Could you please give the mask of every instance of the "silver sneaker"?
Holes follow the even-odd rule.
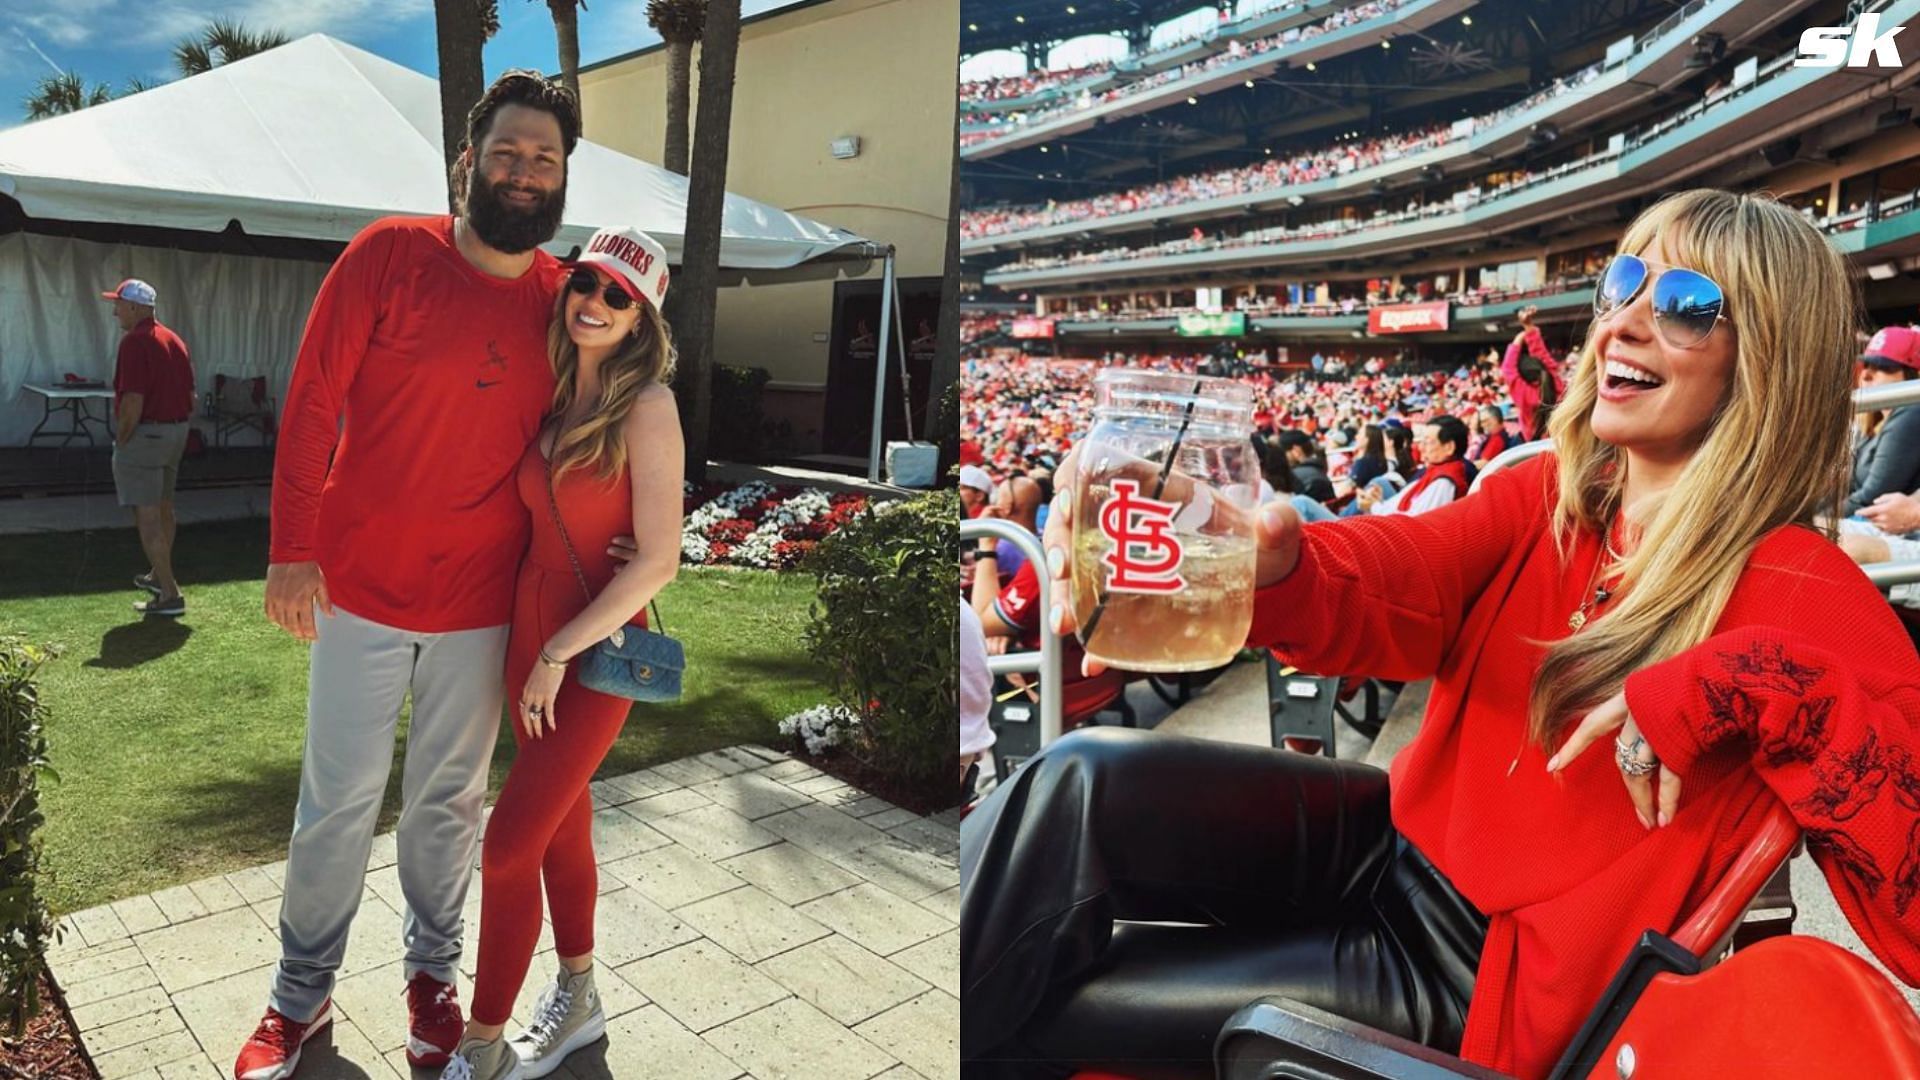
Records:
[[[464,1038],[440,1074],[441,1080],[523,1080],[524,1074],[519,1058],[505,1039],[499,1038],[489,1041],[472,1038]]]
[[[593,979],[593,969],[574,975],[562,968],[554,984],[548,987],[538,1000],[531,1025],[509,1041],[520,1062],[524,1080],[538,1080],[554,1072],[571,1053],[596,1042],[606,1034],[606,1019]]]

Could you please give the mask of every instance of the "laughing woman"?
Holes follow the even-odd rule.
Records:
[[[571,660],[626,624],[644,625],[645,606],[676,574],[680,552],[683,444],[673,395],[667,386],[676,354],[658,306],[667,288],[666,254],[655,240],[634,230],[595,234],[558,299],[548,346],[557,381],[551,416],[520,464],[516,484],[533,521],[532,543],[520,570],[508,654],[507,687],[518,691],[514,729],[518,753],[486,830],[483,852],[481,934],[471,1022],[442,1080],[512,1080],[547,1076],[572,1052],[599,1039],[606,1029],[591,965],[597,876],[591,837],[590,781],[621,729],[634,702],[588,690],[568,668]],[[544,883],[561,970],[540,999],[530,1027],[509,1042],[502,1033],[529,969],[541,930]],[[608,550],[615,536],[634,535],[639,553],[619,574]]]
[[[1306,670],[1434,680],[1422,728],[1387,773],[1349,762],[1113,727],[1066,736],[1003,783],[962,825],[962,1055],[968,1074],[1054,1075],[1071,1065],[1153,1060],[1154,1075],[1211,1076],[1213,1039],[1235,1008],[1278,993],[1525,1078],[1546,1075],[1644,928],[1670,933],[1715,884],[1778,799],[1790,806],[1849,921],[1896,976],[1920,983],[1920,662],[1878,591],[1812,522],[1845,499],[1856,298],[1844,258],[1794,212],[1765,198],[1704,190],[1672,195],[1630,225],[1596,293],[1594,325],[1550,425],[1553,452],[1487,478],[1479,492],[1421,516],[1366,517],[1304,526],[1283,502],[1262,509],[1251,642]],[[1045,541],[1057,572],[1064,569],[1076,462],[1067,461]],[[1072,631],[1066,583],[1056,575],[1055,626]]]

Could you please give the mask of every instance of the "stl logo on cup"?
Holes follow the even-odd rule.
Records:
[[[1101,530],[1115,545],[1100,560],[1110,568],[1107,585],[1108,591],[1163,594],[1181,591],[1187,585],[1178,571],[1184,555],[1181,543],[1170,527],[1180,504],[1151,499],[1141,495],[1137,481],[1118,478],[1112,482],[1113,493],[1101,507],[1099,517]]]

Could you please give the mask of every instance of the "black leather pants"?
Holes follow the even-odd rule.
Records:
[[[1213,1041],[1230,1014],[1256,998],[1276,993],[1450,1052],[1458,1049],[1487,921],[1390,825],[1387,774],[1373,767],[1277,750],[1117,728],[1094,728],[1072,733],[1029,762],[963,822],[961,841],[962,1074],[975,1077],[1058,1077],[1080,1068],[1107,1068],[1136,1077],[1210,1077]]]

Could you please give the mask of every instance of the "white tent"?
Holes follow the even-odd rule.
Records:
[[[435,80],[325,35],[315,34],[257,56],[80,112],[0,132],[0,192],[17,200],[30,218],[124,223],[218,233],[235,220],[250,235],[344,241],[382,215],[445,213],[446,203],[438,85]],[[675,265],[681,262],[688,180],[657,166],[582,140],[571,159],[567,212],[554,251],[581,244],[601,225],[634,225],[661,241]],[[729,193],[723,215],[721,265],[737,269],[788,268],[830,254],[877,257],[874,245],[854,234]]]
[[[80,112],[0,131],[0,194],[15,200],[28,220],[17,232],[0,229],[0,446],[18,446],[42,416],[41,400],[23,393],[23,385],[57,381],[65,372],[110,377],[118,331],[96,293],[127,276],[143,277],[160,289],[159,318],[182,333],[193,351],[201,390],[210,389],[213,375],[266,376],[281,397],[304,320],[327,264],[309,259],[242,256],[207,251],[208,234],[340,243],[383,215],[446,213],[438,85],[433,79],[318,33],[262,54]],[[565,221],[549,249],[563,255],[603,225],[634,225],[662,241],[672,263],[682,262],[688,179],[651,164],[582,140],[570,160]],[[722,224],[721,267],[754,281],[860,272],[889,250],[850,232],[728,193]],[[169,242],[168,235],[200,237],[200,244]]]

